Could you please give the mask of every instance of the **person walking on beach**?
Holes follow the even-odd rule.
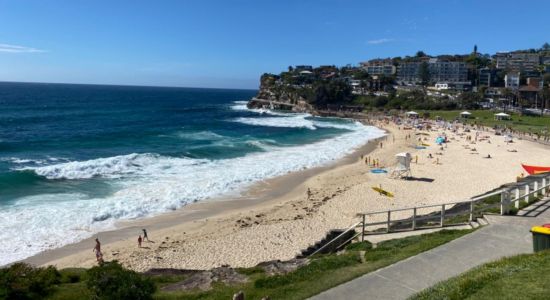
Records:
[[[141,248],[142,246],[142,239],[141,235],[139,235],[138,240],[138,247]]]
[[[146,229],[142,229],[143,233],[143,240],[144,242],[146,238],[149,243],[149,240]]]
[[[98,263],[102,263],[103,261],[101,250],[101,244],[98,239],[97,237],[95,240],[96,244],[93,249],[93,253],[94,251],[96,255],[96,261],[97,259]]]

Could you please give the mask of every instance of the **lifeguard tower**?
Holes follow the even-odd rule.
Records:
[[[403,152],[396,155],[397,163],[396,167],[393,169],[390,175],[391,178],[399,179],[412,176],[410,166],[412,159],[412,158],[411,154],[407,152]]]

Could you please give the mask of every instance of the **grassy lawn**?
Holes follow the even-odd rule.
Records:
[[[495,126],[495,125],[508,127],[518,131],[542,134],[550,129],[550,117],[548,116],[541,117],[537,116],[522,116],[516,113],[506,112],[511,115],[511,120],[494,120],[495,111],[485,110],[473,110],[469,113],[472,113],[472,117],[468,119],[460,119],[469,124],[474,124],[474,122],[481,125],[491,127]],[[432,119],[438,116],[446,120],[451,121],[456,119],[461,111],[423,111],[421,110],[417,112],[421,115],[425,112],[429,112]]]
[[[425,290],[410,298],[415,300],[440,299],[489,299],[549,299],[550,291],[550,286],[548,283],[550,279],[550,251],[538,252],[540,253],[521,255],[502,259],[495,262],[489,263],[469,271],[463,274],[440,283],[431,288]]]
[[[473,230],[443,230],[438,232],[392,240],[380,243],[374,250],[368,242],[353,244],[347,247],[345,253],[338,255],[333,254],[317,256],[311,260],[310,264],[286,275],[267,276],[261,268],[252,268],[240,269],[239,272],[248,275],[250,279],[248,283],[239,285],[229,286],[217,283],[211,291],[164,292],[159,291],[154,295],[154,299],[231,299],[233,294],[241,290],[245,293],[246,299],[259,299],[267,295],[272,299],[304,299],[362,275],[441,245],[471,232]],[[65,278],[48,299],[56,299],[54,300],[89,298],[89,293],[85,283],[86,277],[85,270],[60,270]],[[160,288],[170,283],[181,281],[185,277],[171,276],[153,276],[154,283]],[[361,263],[360,251],[366,251],[365,263]]]

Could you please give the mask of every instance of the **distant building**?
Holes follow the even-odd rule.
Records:
[[[430,82],[445,83],[466,83],[468,78],[468,71],[466,63],[458,61],[454,61],[440,60],[436,58],[431,58],[427,61],[430,78]],[[398,67],[397,74],[398,81],[408,83],[416,83],[421,81],[420,74],[420,69],[422,62],[406,62],[408,63],[403,63]]]
[[[536,72],[538,67],[540,63],[540,59],[539,54],[535,53],[511,52],[500,52],[495,55],[496,63],[496,68],[514,72],[519,72],[526,73]]]
[[[483,68],[479,70],[478,83],[480,85],[491,87],[496,86],[498,82],[496,70],[495,69],[487,68]]]
[[[542,78],[538,77],[528,77],[526,80],[527,86],[529,86],[534,87],[539,89],[542,88],[542,84],[543,82]]]
[[[490,87],[486,89],[485,92],[484,96],[487,97],[493,98],[502,96],[503,94],[503,89],[505,88],[499,87]]]
[[[421,62],[406,62],[408,63],[403,63],[398,66],[397,73],[397,77],[398,81],[405,83],[416,83],[421,81],[420,76],[419,78],[419,73]]]
[[[520,73],[512,72],[510,72],[505,75],[505,87],[508,88],[515,90],[516,90],[519,88],[520,82]]]
[[[450,88],[448,83],[436,83],[435,85],[435,89],[438,90],[448,90]]]
[[[370,61],[360,63],[361,66],[368,74],[373,75],[378,75],[391,76],[395,74],[396,72],[396,68],[393,64],[392,60],[390,59],[374,59],[372,60],[368,60]]]
[[[526,99],[527,100],[533,104],[533,102],[537,101],[537,95],[540,90],[538,87],[531,86],[529,85],[525,85],[527,86],[522,86],[518,89],[519,95],[522,99]]]
[[[296,66],[295,67],[295,71],[299,72],[302,71],[312,71],[313,69],[313,67],[309,65],[298,65]]]

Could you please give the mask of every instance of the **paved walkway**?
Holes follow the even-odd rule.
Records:
[[[532,252],[532,245],[531,234],[529,230],[532,226],[550,223],[550,199],[546,199],[527,208],[528,211],[521,212],[522,216],[495,216],[491,215],[485,217],[490,224],[472,233],[433,249],[371,273],[367,274],[310,298],[315,300],[344,299],[350,300],[359,299],[405,299],[422,290],[432,286],[438,282],[458,275],[476,266],[507,256]]]

